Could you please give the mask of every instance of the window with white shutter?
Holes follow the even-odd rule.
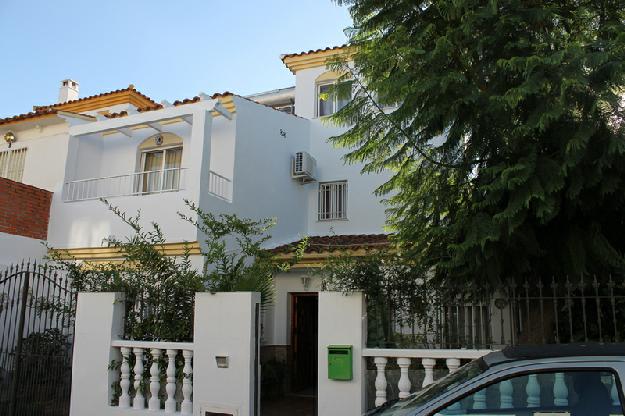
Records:
[[[21,148],[19,149],[11,149],[0,151],[0,177],[9,179],[21,183],[23,174],[27,148]]]

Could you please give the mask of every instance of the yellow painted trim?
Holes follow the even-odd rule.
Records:
[[[61,259],[70,260],[74,259],[79,260],[103,262],[108,262],[111,260],[115,260],[119,262],[122,257],[120,249],[113,247],[85,247],[81,248],[59,249],[50,249],[49,253],[55,253],[59,255]],[[182,256],[185,252],[185,246],[188,247],[190,255],[197,255],[201,254],[199,241],[192,242],[184,242],[168,243],[158,246],[166,256]]]
[[[282,59],[284,63],[291,72],[295,74],[300,70],[305,69],[323,66],[326,66],[329,59],[339,55],[345,55],[348,59],[353,53],[353,49],[346,47],[336,49],[311,53],[295,56],[287,56]]]

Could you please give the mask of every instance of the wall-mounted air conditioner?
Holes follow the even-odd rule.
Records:
[[[292,171],[291,175],[293,179],[299,180],[305,183],[306,182],[315,181],[315,169],[316,163],[315,159],[306,152],[301,151],[296,153],[292,159]]]

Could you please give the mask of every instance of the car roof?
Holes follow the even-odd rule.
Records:
[[[513,361],[517,361],[535,359],[556,358],[573,357],[598,357],[602,356],[609,357],[621,356],[625,358],[625,343],[573,343],[570,344],[521,345],[507,347],[500,351],[488,354],[482,358],[483,362],[489,367]]]

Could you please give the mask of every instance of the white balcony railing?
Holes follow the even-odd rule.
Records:
[[[192,395],[193,391],[192,375],[193,371],[193,343],[126,341],[120,340],[112,342],[112,347],[119,349],[122,358],[119,370],[119,392],[118,407],[121,409],[148,410],[148,414],[166,414],[193,415]],[[145,367],[150,362],[149,370],[149,388],[143,388]],[[177,376],[182,372],[182,378]],[[134,366],[130,365],[134,360]]]
[[[232,181],[229,179],[210,170],[209,175],[209,193],[220,198],[230,202],[232,201]]]
[[[63,199],[65,202],[97,199],[123,196],[142,195],[158,193],[178,191],[184,189],[185,177],[186,168],[171,168],[160,170],[137,172],[128,174],[97,178],[84,179],[66,182],[63,191]]]
[[[413,362],[419,362],[425,371],[425,375],[421,387],[423,388],[434,382],[434,368],[438,361],[444,361],[449,373],[456,371],[461,366],[461,360],[471,360],[479,358],[491,352],[491,350],[434,349],[363,349],[362,357],[373,357],[376,368],[375,388],[376,392],[375,407],[382,406],[387,400],[387,382],[386,371],[387,363],[394,360],[400,369],[400,378],[397,385],[400,399],[408,397],[412,392],[420,388],[412,385],[408,375],[408,370]]]

